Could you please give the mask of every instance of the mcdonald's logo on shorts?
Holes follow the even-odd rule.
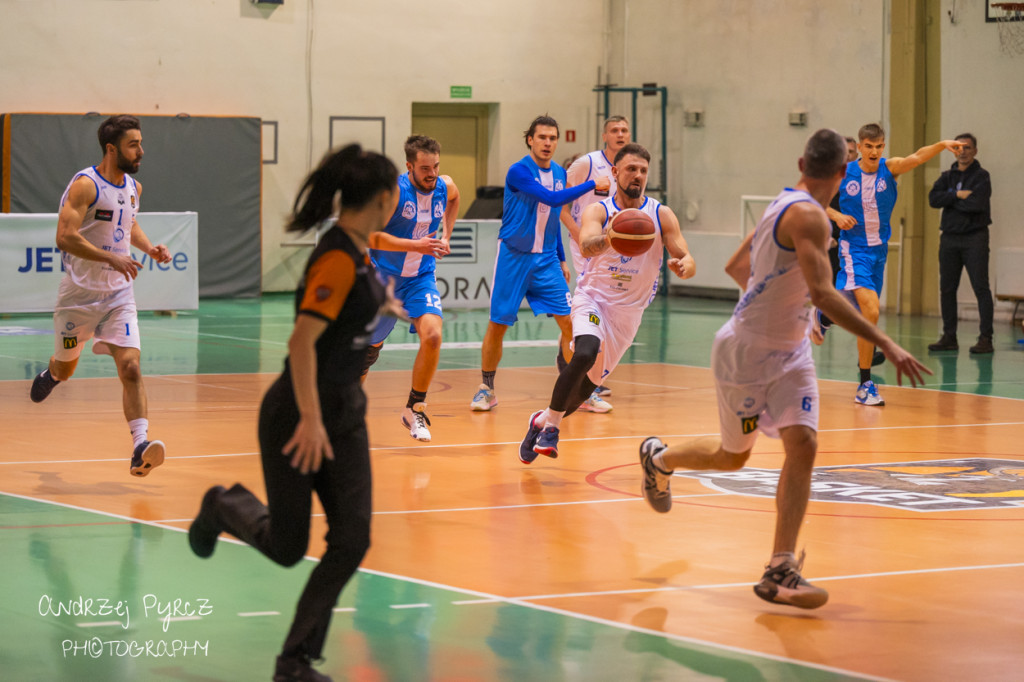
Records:
[[[588,314],[588,321],[595,325],[600,325],[600,320],[599,316],[593,313]]]
[[[72,349],[77,347],[77,337],[76,336],[72,337],[63,337],[63,349]]]
[[[741,417],[742,433],[745,435],[753,432],[757,429],[759,414],[751,417]]]

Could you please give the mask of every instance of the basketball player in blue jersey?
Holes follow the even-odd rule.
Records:
[[[772,555],[760,582],[753,587],[757,596],[767,601],[804,608],[818,608],[827,602],[828,592],[806,581],[801,574],[803,557],[796,558],[797,537],[807,508],[816,453],[819,406],[818,386],[808,333],[812,320],[812,303],[839,325],[881,349],[897,371],[898,383],[905,375],[915,386],[929,370],[867,320],[833,287],[827,251],[831,230],[824,210],[844,175],[846,149],[843,138],[835,131],[821,129],[809,138],[799,162],[800,182],[777,195],[725,268],[744,291],[729,321],[716,334],[711,354],[720,423],[720,436],[694,439],[670,447],[654,436],[643,440],[638,457],[643,471],[642,494],[655,512],[668,513],[672,505],[670,482],[674,469],[737,471],[746,464],[759,433],[781,439],[785,455],[776,492],[777,514]]]
[[[489,323],[482,344],[482,382],[472,400],[471,409],[475,411],[489,411],[498,404],[494,388],[494,377],[501,358],[503,338],[508,328],[516,322],[520,305],[525,297],[535,315],[550,314],[555,318],[564,339],[571,339],[572,327],[569,317],[571,297],[559,257],[561,239],[558,208],[595,189],[606,192],[610,185],[608,178],[589,180],[574,188],[566,188],[566,171],[551,159],[558,145],[559,129],[555,118],[544,115],[534,119],[524,137],[530,153],[511,166],[506,177],[503,210],[491,295]]]
[[[407,173],[400,176],[398,204],[385,229],[370,236],[371,258],[382,278],[395,280],[395,296],[401,301],[420,340],[420,348],[414,363],[411,388],[401,421],[412,437],[424,443],[431,440],[425,400],[433,376],[437,368],[442,340],[442,306],[436,280],[435,260],[450,253],[449,241],[459,207],[459,191],[449,176],[438,174],[441,147],[437,140],[414,134],[405,143]],[[373,334],[363,374],[364,378],[377,359],[384,341],[392,331],[397,320],[390,317],[382,320]]]
[[[879,318],[879,295],[882,287],[891,228],[890,221],[897,196],[897,177],[926,162],[946,149],[958,154],[960,143],[954,140],[945,140],[921,148],[907,157],[882,158],[886,142],[884,129],[876,124],[866,124],[858,132],[860,160],[850,161],[839,189],[840,212],[828,207],[828,216],[840,227],[839,249],[840,269],[836,279],[836,289],[851,293],[862,314],[875,325]],[[870,376],[874,350],[873,344],[863,338],[857,338],[859,385],[854,399],[858,404],[883,406],[884,402]]]
[[[153,245],[136,220],[142,188],[131,176],[138,172],[143,155],[141,127],[136,117],[121,114],[104,120],[97,133],[104,156],[99,164],[76,173],[61,199],[56,240],[66,273],[60,284],[54,315],[55,351],[46,369],[34,378],[29,397],[37,403],[46,399],[57,384],[72,378],[84,343],[93,338],[93,353],[112,355],[123,387],[123,410],[134,442],[129,473],[142,478],[164,462],[164,442],[148,439],[148,403],[140,368],[140,338],[133,282],[143,264],[133,259],[129,244],[161,264],[172,260],[166,245]]]
[[[607,176],[611,184],[609,190],[600,194],[596,191],[589,192],[562,208],[560,219],[570,235],[569,247],[577,277],[583,272],[585,259],[580,252],[579,239],[580,223],[583,212],[588,206],[615,194],[616,187],[612,169],[616,155],[623,147],[631,142],[631,133],[628,118],[616,115],[608,118],[604,123],[602,134],[603,148],[576,159],[567,169],[567,182],[569,187],[573,187],[598,176]],[[610,412],[613,408],[604,398],[611,395],[611,389],[600,384],[581,406],[579,410],[601,413]],[[560,353],[557,358],[560,372],[564,369],[567,359]]]

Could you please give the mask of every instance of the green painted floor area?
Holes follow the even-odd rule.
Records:
[[[183,312],[174,317],[141,313],[140,324],[143,340],[143,370],[146,375],[280,372],[293,319],[292,295],[278,294],[255,300],[202,300],[198,310]],[[929,353],[926,346],[939,338],[941,326],[939,318],[884,315],[880,325],[902,345],[923,360],[936,374],[928,379],[929,388],[1024,399],[1024,346],[1020,327],[997,320],[993,355],[973,356],[966,349],[975,342],[977,321],[961,321],[959,353]],[[623,363],[659,362],[708,367],[712,337],[732,312],[732,302],[679,297],[659,297],[647,310],[634,346],[627,353]],[[29,379],[44,367],[52,351],[52,323],[49,315],[8,315],[0,317],[0,380]],[[440,368],[479,368],[479,344],[488,323],[486,310],[447,311]],[[510,329],[505,340],[519,344],[542,342],[538,347],[507,347],[502,362],[503,367],[552,365],[557,328],[553,321],[521,310],[519,323]],[[832,329],[824,345],[814,351],[820,378],[857,382],[855,338],[841,329]],[[410,369],[415,353],[416,337],[400,324],[387,342],[376,369]],[[110,358],[84,353],[76,377],[115,377]],[[874,369],[877,383],[895,384],[895,374],[887,364]],[[474,346],[463,349],[452,344]]]
[[[270,679],[275,657],[290,623],[294,603],[314,563],[306,561],[291,569],[281,569],[248,547],[221,541],[211,559],[202,561],[190,554],[184,532],[0,493],[0,570],[4,576],[0,611],[0,679],[13,682],[49,681],[248,680]],[[535,606],[489,599],[482,595],[361,571],[342,594],[320,670],[339,680],[560,680],[836,680],[853,678],[820,669],[666,637]],[[53,615],[61,609],[82,609],[91,598],[91,615]]]

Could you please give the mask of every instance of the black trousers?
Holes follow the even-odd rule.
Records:
[[[992,337],[993,331],[993,314],[994,304],[988,276],[989,260],[989,232],[987,228],[968,234],[942,234],[940,238],[939,256],[940,276],[940,299],[943,322],[943,333],[947,335],[956,335],[958,325],[957,292],[961,279],[962,270],[966,270],[977,301],[980,319],[980,336]]]
[[[342,401],[328,399],[321,390],[322,409],[335,460],[324,460],[318,473],[305,475],[290,466],[290,458],[281,454],[298,421],[298,413],[289,379],[280,379],[268,390],[261,407],[258,432],[268,502],[266,506],[242,485],[237,484],[221,495],[216,515],[224,530],[246,542],[280,565],[290,566],[300,562],[308,549],[312,496],[314,490],[322,503],[328,525],[326,551],[312,573],[298,602],[293,622],[284,644],[281,655],[320,658],[333,609],[343,588],[356,571],[369,547],[372,504],[372,485],[368,439],[365,423],[365,397],[358,385],[346,392]]]

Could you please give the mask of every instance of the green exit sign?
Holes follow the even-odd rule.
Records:
[[[472,86],[462,85],[452,85],[450,88],[450,97],[453,99],[468,99],[472,98]]]

